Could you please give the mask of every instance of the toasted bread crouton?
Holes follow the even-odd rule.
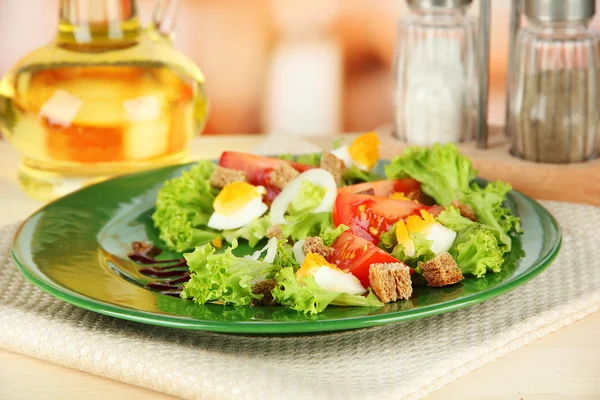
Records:
[[[222,189],[227,185],[236,182],[247,182],[247,177],[245,172],[243,171],[216,166],[216,168],[212,174],[210,178],[210,183],[213,187]]]
[[[475,214],[473,210],[469,205],[462,203],[457,200],[456,200],[451,203],[451,205],[457,208],[460,212],[462,216],[471,220],[475,222],[477,221],[476,218]]]
[[[285,239],[285,236],[283,232],[282,228],[280,224],[275,224],[268,229],[266,233],[266,237],[270,239],[272,238],[276,238],[279,240]]]
[[[325,152],[322,157],[320,164],[320,168],[326,170],[332,174],[335,180],[338,187],[342,186],[343,182],[342,177],[342,172],[344,168],[344,162],[329,152]]]
[[[412,283],[410,273],[410,268],[401,262],[396,263],[379,263],[371,265],[369,271],[369,280],[373,291],[384,304],[402,299],[409,299],[412,293]]]
[[[325,246],[321,238],[322,237],[306,237],[303,245],[303,249],[305,254],[314,253],[318,254],[322,256],[326,259],[333,253],[333,248]]]
[[[439,254],[429,262],[423,263],[420,266],[423,278],[426,280],[428,286],[433,287],[440,287],[457,283],[464,279],[464,278],[456,262],[450,254],[445,252]]]
[[[281,161],[278,166],[271,174],[271,181],[274,185],[280,189],[282,189],[292,180],[297,177],[300,173],[296,169],[286,162]]]
[[[271,292],[275,288],[276,284],[275,279],[267,279],[256,283],[252,287],[252,293],[256,295],[263,295],[263,297],[259,299],[252,298],[251,306],[275,306],[279,304],[274,300]]]

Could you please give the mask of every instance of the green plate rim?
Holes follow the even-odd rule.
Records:
[[[384,314],[361,316],[319,321],[284,321],[280,322],[260,321],[210,321],[194,319],[180,319],[179,317],[126,308],[91,299],[68,289],[54,286],[40,279],[19,261],[15,250],[16,242],[22,229],[27,222],[46,209],[49,205],[69,197],[68,195],[48,203],[36,211],[20,224],[13,238],[11,253],[16,266],[28,280],[49,294],[68,303],[87,310],[117,318],[146,324],[179,329],[208,331],[224,333],[251,334],[301,334],[366,328],[381,325],[409,321],[433,316],[465,308],[485,301],[510,291],[532,279],[546,269],[556,257],[562,245],[562,234],[558,223],[554,216],[537,201],[519,192],[512,190],[510,196],[519,196],[532,205],[538,216],[548,218],[556,237],[555,243],[527,271],[517,277],[472,295],[444,302],[408,310],[396,311]],[[150,173],[164,168],[141,172]],[[108,180],[120,179],[118,176]],[[104,181],[92,186],[108,182]],[[138,173],[120,176],[130,176]],[[87,188],[81,188],[78,192]]]

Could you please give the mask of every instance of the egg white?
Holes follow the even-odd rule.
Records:
[[[311,183],[325,189],[325,195],[322,201],[313,212],[315,213],[324,212],[331,212],[333,208],[337,194],[337,185],[334,178],[331,173],[323,169],[315,168],[306,171],[295,178],[290,182],[285,187],[274,200],[271,206],[270,216],[272,224],[286,224],[285,214],[290,204],[297,194],[301,187],[302,181],[306,179]]]
[[[351,168],[349,167],[355,166],[364,171],[369,171],[369,168],[361,164],[354,161],[351,157],[349,150],[349,145],[346,145],[331,151],[334,156],[343,161],[346,168]]]
[[[438,254],[449,250],[454,242],[456,237],[456,232],[438,223],[432,225],[429,231],[425,237],[428,240],[432,241],[431,248],[434,254]]]
[[[353,295],[359,295],[365,293],[366,290],[355,276],[351,274],[336,270],[326,266],[322,266],[315,271],[313,275],[315,282],[324,289],[334,292],[345,293]]]
[[[252,199],[241,208],[233,213],[229,215],[222,214],[215,211],[211,216],[208,222],[208,227],[221,230],[238,229],[250,223],[265,214],[269,207],[263,203],[261,195]]]

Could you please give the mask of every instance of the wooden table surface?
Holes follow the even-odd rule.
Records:
[[[455,399],[600,399],[600,311],[491,363],[486,365],[429,396],[429,400]],[[137,387],[66,368],[18,354],[0,350],[0,400],[25,399],[167,399],[172,397]],[[508,155],[508,145],[497,135],[492,141],[492,149],[483,152],[468,144],[461,146],[464,152],[473,158],[481,176],[490,179],[503,179],[512,183],[514,187],[536,198],[559,200],[600,205],[600,161],[578,165],[560,166],[540,165],[519,161]],[[17,156],[7,143],[0,141],[0,225],[23,219],[43,204],[28,198],[20,191],[15,180]],[[252,150],[266,139],[260,136],[228,136],[224,137],[204,137],[196,140],[192,148],[192,158],[215,157],[223,150]],[[383,155],[388,157],[400,151],[402,145],[390,139],[383,139]],[[307,139],[311,143],[327,146],[332,142],[331,138]],[[290,140],[288,137],[275,140]]]

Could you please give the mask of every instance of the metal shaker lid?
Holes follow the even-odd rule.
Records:
[[[524,12],[527,17],[542,22],[554,22],[585,21],[591,19],[595,13],[595,0],[525,0],[525,5]]]
[[[409,6],[422,9],[441,8],[457,8],[465,6],[471,4],[473,0],[406,0]]]

